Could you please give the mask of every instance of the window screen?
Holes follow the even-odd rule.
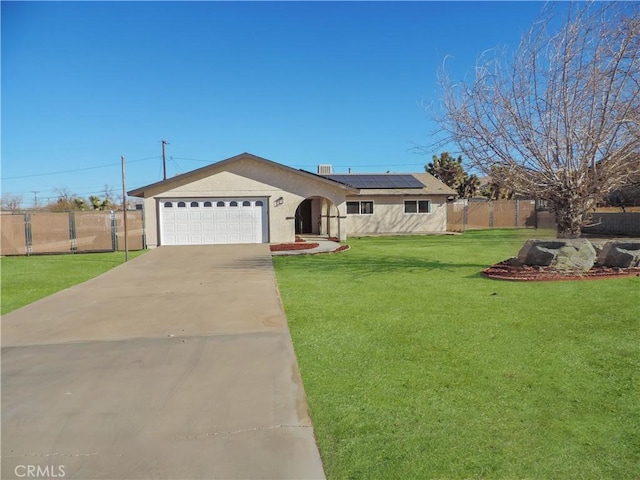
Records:
[[[360,203],[360,213],[363,214],[373,214],[373,202],[371,201],[364,201]]]
[[[360,210],[359,209],[359,202],[347,202],[347,214],[359,214]]]
[[[430,213],[430,204],[431,204],[430,200],[408,200],[404,202],[404,213]]]
[[[404,204],[404,212],[407,213],[417,213],[417,205],[416,201],[405,201]]]

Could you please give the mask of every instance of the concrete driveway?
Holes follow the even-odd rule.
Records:
[[[250,479],[325,478],[283,309],[280,303],[268,245],[160,247],[83,284],[61,292],[2,317],[2,478],[48,478],[105,479],[198,478]]]

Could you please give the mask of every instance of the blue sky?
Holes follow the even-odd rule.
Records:
[[[246,151],[297,168],[314,171],[319,163],[331,163],[336,171],[373,172],[419,172],[437,151],[418,155],[414,147],[430,144],[436,126],[421,106],[438,101],[437,71],[446,55],[452,76],[457,79],[471,74],[477,56],[485,49],[506,45],[514,48],[544,6],[541,2],[2,2],[2,192],[23,196],[23,206],[32,206],[36,190],[40,205],[55,198],[57,188],[86,197],[103,191],[105,184],[121,193],[120,156],[127,156],[127,190],[162,180],[161,139],[167,140],[167,168],[169,177]]]

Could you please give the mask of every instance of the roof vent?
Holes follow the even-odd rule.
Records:
[[[318,174],[322,174],[321,175],[325,174],[329,174],[333,173],[332,165],[328,164],[319,164],[318,167]]]

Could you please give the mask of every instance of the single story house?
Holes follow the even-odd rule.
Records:
[[[446,231],[447,200],[452,200],[456,192],[427,173],[405,174],[334,174],[328,165],[319,166],[318,174],[292,168],[248,153],[244,153],[204,167],[130,191],[128,195],[144,198],[145,226],[148,246],[232,243],[284,243],[294,241],[296,234],[325,235],[345,240],[348,235],[395,233],[432,233]]]

